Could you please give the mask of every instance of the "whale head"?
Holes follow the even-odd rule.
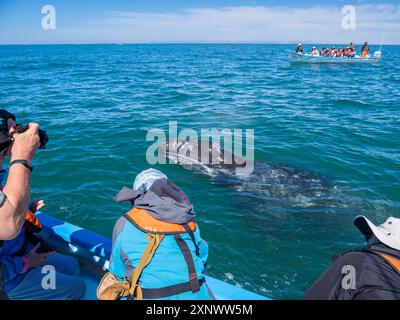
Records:
[[[166,140],[158,143],[158,150],[159,156],[162,156],[169,160],[169,163],[177,164],[189,170],[198,171],[214,176],[220,174],[236,174],[237,169],[245,167],[246,162],[243,158],[221,148],[220,144],[203,140],[182,140],[177,139],[173,140]]]

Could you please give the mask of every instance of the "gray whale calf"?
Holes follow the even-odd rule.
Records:
[[[245,196],[264,201],[284,201],[290,206],[306,207],[315,206],[336,206],[338,201],[337,193],[338,189],[334,182],[316,173],[294,168],[289,166],[256,161],[251,164],[253,169],[249,174],[237,174],[237,168],[244,165],[245,160],[219,147],[219,144],[208,144],[206,151],[207,155],[201,154],[201,141],[181,140],[167,140],[159,143],[158,149],[159,155],[166,157],[170,163],[175,163],[187,169],[207,175],[215,181],[222,184],[232,186],[236,192],[240,193]],[[204,161],[208,157],[208,161]]]

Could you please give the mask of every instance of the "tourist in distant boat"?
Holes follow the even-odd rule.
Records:
[[[312,56],[320,56],[319,52],[315,46],[311,48],[313,49],[312,50],[310,54]]]
[[[362,47],[361,54],[362,52],[362,57],[365,57],[363,58],[367,57],[368,54],[370,50],[368,43],[369,42],[365,42],[363,46]]]
[[[339,48],[336,54],[337,57],[343,57],[344,55],[344,49],[343,48]]]
[[[346,54],[347,52],[347,57],[351,57],[351,58],[355,56],[356,51],[356,47],[354,43],[352,42],[350,42],[347,48],[345,49],[347,49]]]
[[[340,255],[335,257],[332,264],[305,294],[304,298],[308,300],[400,300],[400,220],[392,217],[388,218],[386,222],[380,226],[376,226],[364,216],[357,216],[354,220],[354,224],[363,234],[367,241],[367,245],[361,248],[348,251]]]
[[[331,50],[332,49],[327,48],[325,51],[325,56],[327,57],[331,56],[331,52],[330,54]]]
[[[335,57],[336,55],[337,50],[336,50],[335,46],[333,46],[330,51],[330,56]]]
[[[321,55],[325,57],[328,56],[329,50],[325,49],[327,48],[322,48],[321,53]]]
[[[303,47],[301,43],[299,43],[296,49],[296,53],[299,54],[303,54]]]
[[[352,58],[355,57],[355,52],[356,54],[355,49],[356,48],[349,48],[348,55],[348,57]]]

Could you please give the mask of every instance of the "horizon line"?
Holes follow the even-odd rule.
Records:
[[[35,45],[39,46],[52,45],[122,45],[145,44],[208,44],[261,44],[284,45],[296,45],[300,42],[295,41],[293,42],[287,42],[249,41],[192,41],[181,41],[183,42],[175,41],[152,41],[148,42],[112,42],[74,43],[70,42],[60,43],[0,43],[0,46],[24,46]],[[300,43],[304,45],[316,45],[314,44],[323,45],[337,45],[342,44],[344,45],[348,43],[333,42],[329,43],[305,41]],[[400,43],[389,43],[388,44],[384,44],[381,46],[399,46]],[[382,45],[379,43],[369,43],[369,45],[378,45]]]

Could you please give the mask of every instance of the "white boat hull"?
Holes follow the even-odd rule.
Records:
[[[352,58],[346,57],[330,57],[316,56],[312,56],[308,54],[297,54],[292,52],[288,52],[288,57],[291,62],[298,63],[379,63],[381,58],[373,57],[362,57],[358,55]]]

